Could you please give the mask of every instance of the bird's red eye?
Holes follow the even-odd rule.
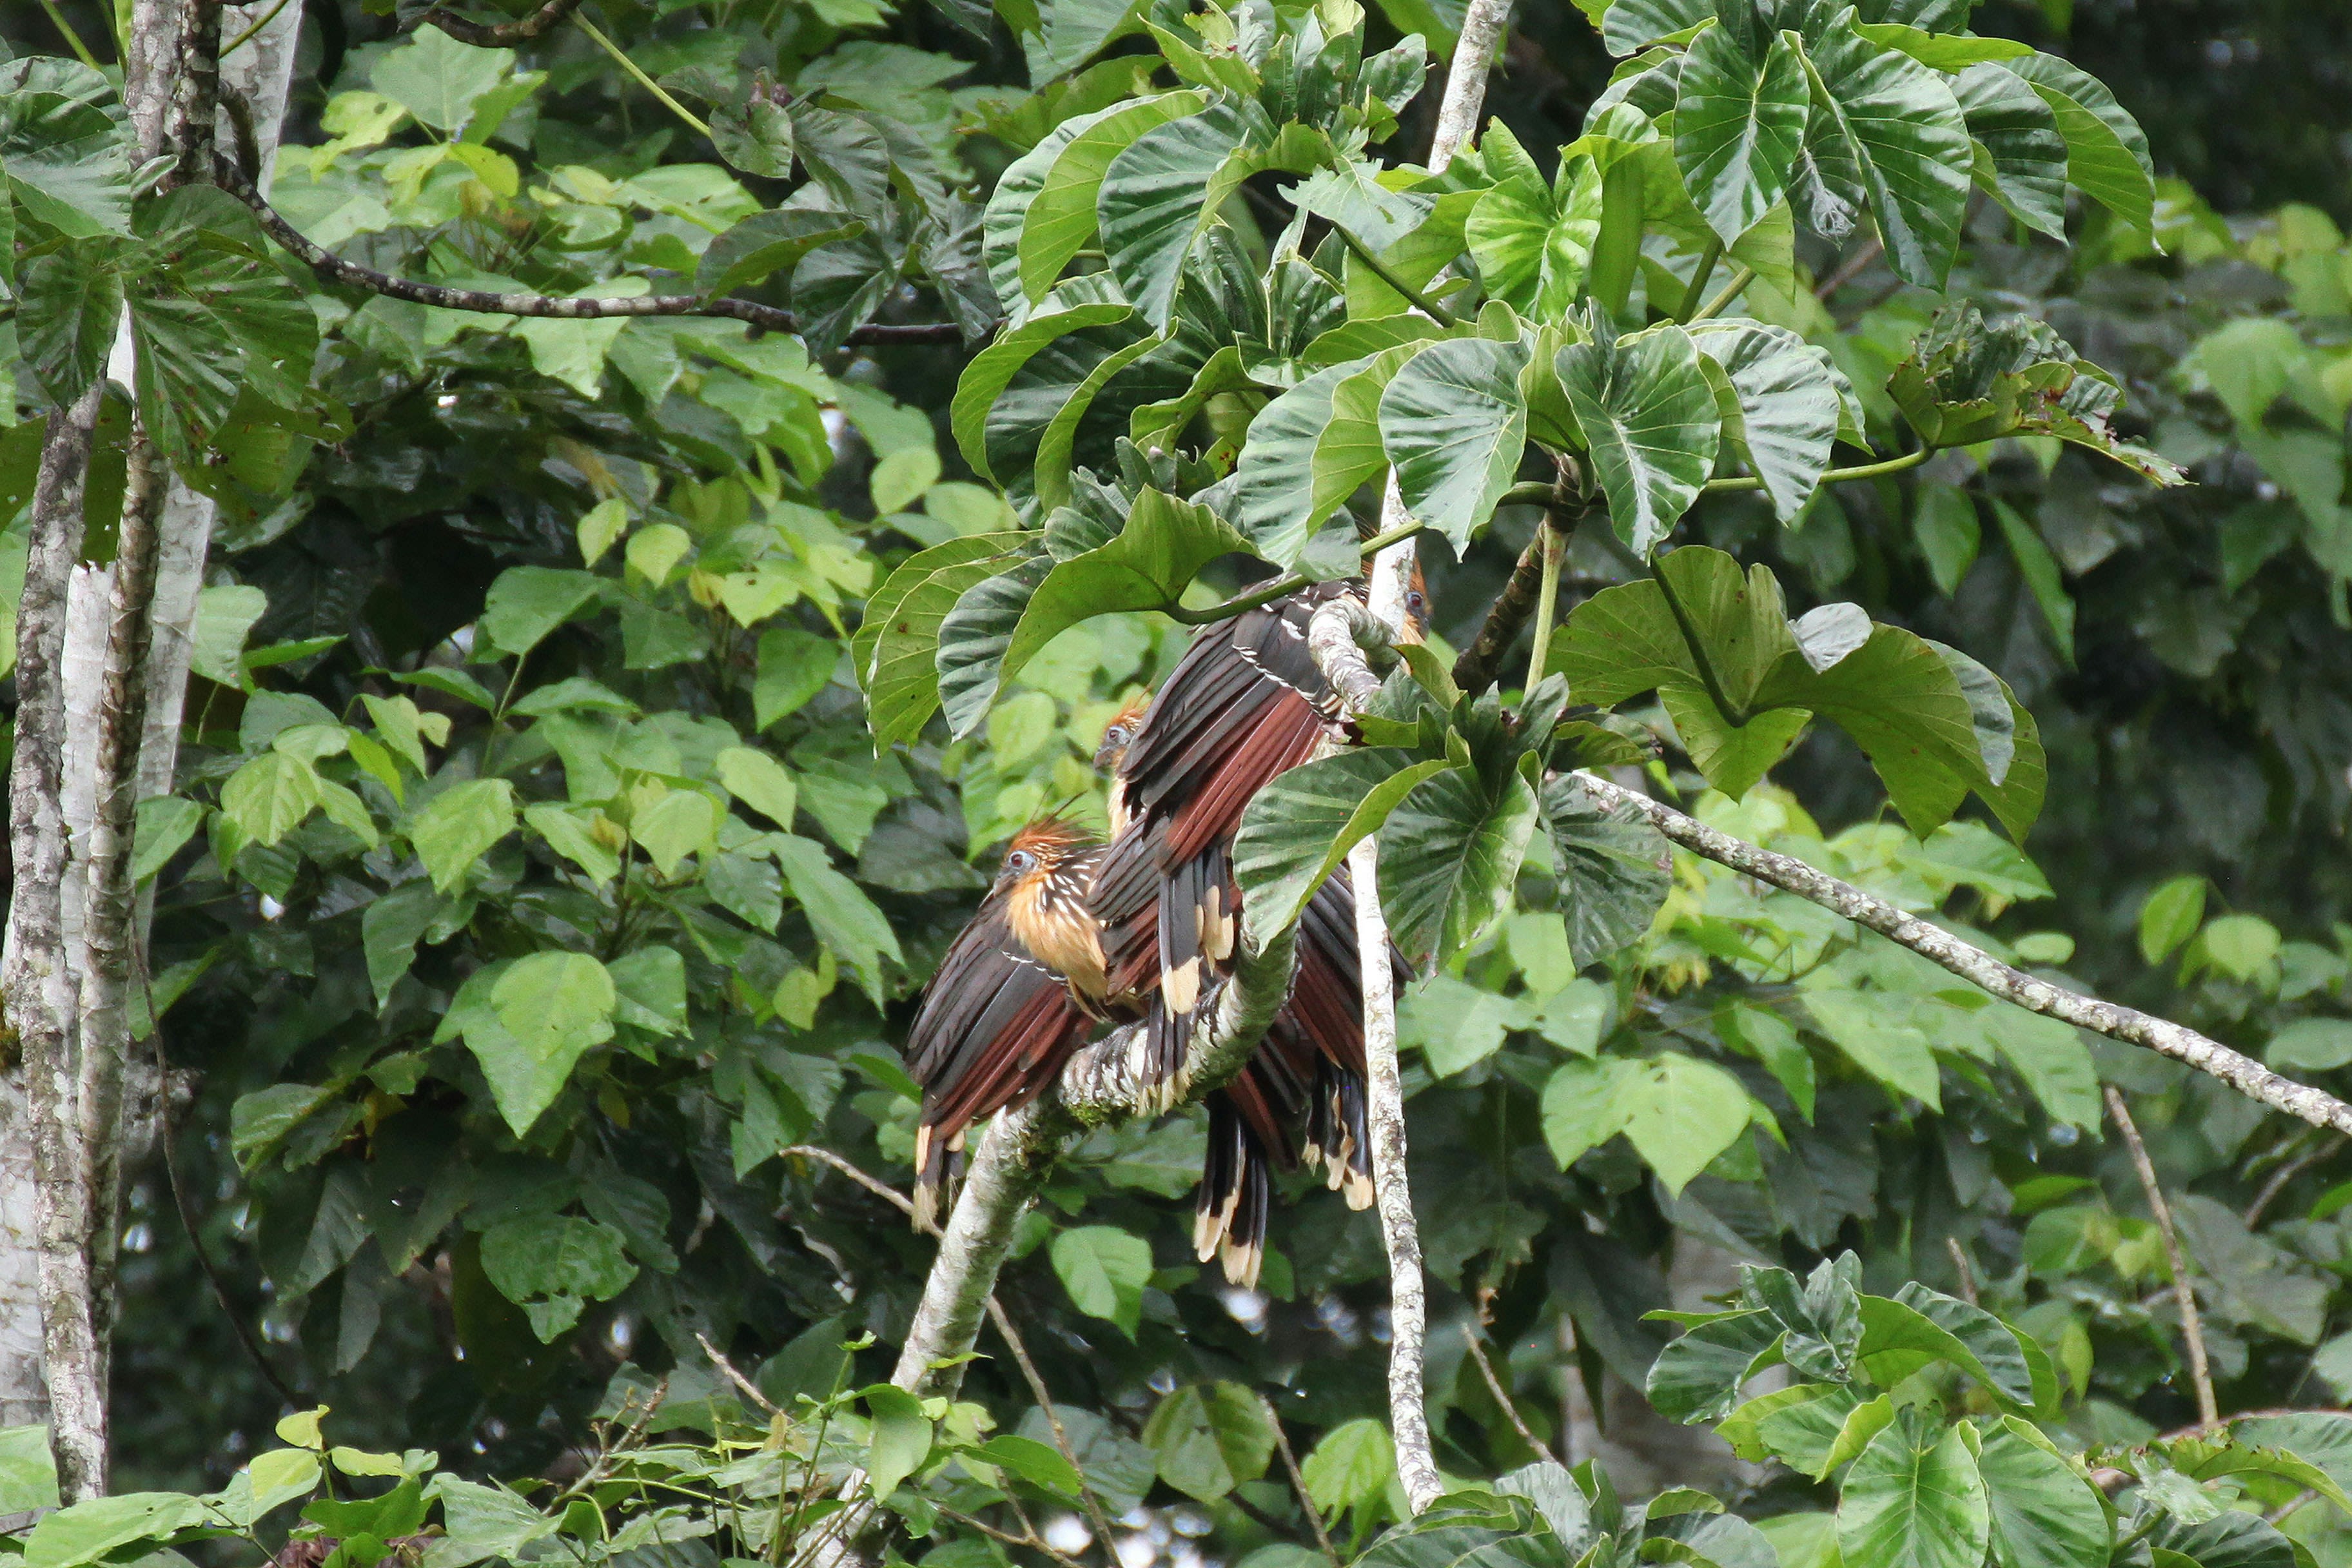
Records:
[[[1037,863],[1035,856],[1028,850],[1014,850],[1007,855],[1003,863],[1003,870],[1016,876],[1028,874],[1035,869]]]

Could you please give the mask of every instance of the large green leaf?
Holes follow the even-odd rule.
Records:
[[[1546,782],[1541,798],[1558,873],[1557,899],[1564,918],[1572,963],[1580,969],[1612,954],[1647,933],[1671,884],[1671,856],[1664,837],[1631,807],[1602,809],[1572,775],[1560,775]]]
[[[478,1059],[502,1116],[518,1138],[525,1134],[560,1093],[582,1054],[612,1037],[616,993],[609,970],[591,955],[544,950],[517,961],[498,976],[483,1004],[478,1002],[462,1026],[467,1044]]]
[[[940,701],[937,658],[941,624],[967,590],[1004,570],[1036,536],[1016,532],[993,532],[950,540],[908,557],[867,600],[863,622],[851,643],[856,667],[866,693],[871,731],[877,749],[915,739]]]
[[[2113,428],[2112,418],[2121,406],[2122,390],[2109,374],[2083,359],[2046,322],[2018,313],[1988,321],[1973,304],[1958,304],[1938,311],[1887,383],[1890,395],[1925,441],[1933,446],[1971,445],[2008,435],[2049,435],[2115,459],[2161,486],[2185,483],[2180,468],[2155,452],[2122,439]]]
[[[144,245],[126,268],[126,301],[136,353],[135,389],[146,427],[168,451],[189,454],[226,421],[247,389],[285,407],[299,407],[308,399],[317,322],[302,295],[271,265],[261,232],[250,211],[215,186],[187,184],[140,210],[135,226]]]
[[[24,265],[18,282],[17,337],[26,369],[52,405],[62,407],[72,404],[104,370],[121,320],[125,289],[120,271],[94,247],[70,247],[33,258]]]
[[[1317,464],[1318,447],[1334,419],[1334,396],[1340,384],[1363,368],[1364,361],[1352,361],[1319,369],[1274,399],[1253,420],[1236,467],[1234,510],[1239,523],[1258,553],[1280,565],[1291,565],[1317,531],[1366,479],[1380,472],[1385,462],[1376,448],[1369,476],[1360,464],[1325,468]]]
[[[1696,1325],[1665,1346],[1652,1365],[1645,1391],[1653,1408],[1667,1419],[1685,1423],[1719,1420],[1741,1402],[1743,1384],[1756,1373],[1777,1361],[1783,1330],[1770,1312],[1754,1310],[1732,1312]]]
[[[1147,488],[1138,494],[1121,532],[1108,543],[1053,565],[1030,597],[1000,661],[999,680],[1011,679],[1057,635],[1081,621],[1107,613],[1163,608],[1175,603],[1202,566],[1223,555],[1249,551],[1249,542],[1210,509]]]
[[[884,1002],[881,961],[905,962],[897,937],[887,920],[864,890],[834,867],[823,845],[810,839],[782,833],[769,840],[782,871],[817,938],[846,966],[878,1009]]]
[[[1719,1068],[1679,1053],[1668,1052],[1643,1064],[1617,1085],[1616,1094],[1625,1118],[1623,1131],[1671,1194],[1677,1194],[1738,1137],[1750,1120],[1750,1101],[1739,1081]]]
[[[2045,53],[2000,61],[2000,66],[2029,81],[2055,114],[2058,130],[2065,141],[2068,181],[2137,228],[2150,229],[2153,217],[2154,177],[2146,138],[2138,125],[2103,83],[2067,61]]]
[[[511,51],[463,44],[433,25],[420,26],[406,44],[377,57],[369,81],[376,91],[402,105],[425,124],[452,133],[467,123],[478,101],[498,86],[514,62]]]
[[[1905,280],[1940,290],[1954,258],[1970,181],[1973,152],[1963,115],[1946,79],[1902,53],[1880,47],[1856,31],[1850,15],[1840,16],[1808,37],[1804,52],[1817,99],[1840,133],[1877,221],[1891,268]]]
[[[524,1307],[542,1342],[551,1342],[571,1326],[587,1301],[610,1300],[626,1287],[639,1270],[626,1257],[622,1233],[591,1220],[568,1215],[541,1215],[504,1221],[483,1233],[480,1263],[491,1284],[508,1300]]]
[[[936,657],[939,700],[952,734],[961,739],[975,732],[985,721],[999,687],[1001,661],[1032,595],[1056,563],[1042,552],[966,589],[940,623]]]
[[[1855,612],[1824,606],[1801,626],[1787,622],[1778,582],[1760,565],[1747,573],[1722,552],[1688,546],[1663,557],[1658,568],[1675,592],[1672,603],[1655,580],[1608,588],[1579,607],[1555,642],[1549,662],[1584,700],[1611,705],[1655,689],[1666,701],[1685,747],[1712,783],[1734,795],[1744,792],[1793,736],[1796,711],[1815,713],[1839,723],[1870,756],[1898,810],[1921,835],[1946,822],[1971,789],[2020,837],[2039,812],[2044,778],[2041,744],[2004,685],[1974,661],[1900,628],[1870,625]],[[1690,647],[1693,638],[1706,650],[1717,689],[1738,712],[1727,714],[1717,706]]]
[[[1263,114],[1255,104],[1219,100],[1202,111],[1155,127],[1137,138],[1113,158],[1101,181],[1097,205],[1099,228],[1111,272],[1144,318],[1156,326],[1165,324],[1171,312],[1178,279],[1198,237],[1224,200],[1255,167],[1251,151],[1268,140]]]
[[[1699,365],[1697,350],[1686,331],[1669,323],[1612,342],[1596,341],[1567,345],[1556,356],[1556,370],[1589,447],[1596,477],[1609,500],[1612,523],[1632,549],[1644,556],[1663,539],[1698,496],[1713,467],[1721,430],[1716,399]]]
[[[1222,1382],[1187,1385],[1165,1396],[1145,1424],[1141,1440],[1157,1453],[1160,1478],[1176,1489],[1202,1502],[1215,1502],[1237,1486],[1264,1475],[1275,1447],[1275,1436],[1266,1419],[1264,1403],[1252,1390],[1235,1384]]]
[[[1707,323],[1691,330],[1699,352],[1721,367],[1737,398],[1738,420],[1725,419],[1725,430],[1761,482],[1778,520],[1793,524],[1809,502],[1830,459],[1852,389],[1825,350],[1807,342],[1789,329],[1748,321]]]
[[[2067,180],[2067,143],[2058,129],[2055,114],[2031,83],[1994,63],[1970,65],[1957,75],[1952,86],[1969,132],[1979,144],[1974,176],[2019,221],[2054,238],[2064,239],[2064,195]]]
[[[997,478],[991,467],[990,426],[998,401],[1014,379],[1037,356],[1068,335],[1110,327],[1126,321],[1133,312],[1125,303],[1088,301],[1036,316],[1005,333],[971,361],[961,376],[951,406],[950,427],[966,460],[984,478]],[[1067,399],[1066,391],[1033,426],[1040,431]]]
[[[9,187],[28,216],[71,238],[129,234],[131,227],[131,181],[130,129],[114,88],[96,68],[56,57],[31,56],[0,64],[0,165]]]
[[[1760,56],[1726,26],[1707,29],[1693,41],[1681,73],[1674,119],[1674,153],[1691,197],[1717,236],[1727,245],[1743,236],[1781,201],[1803,137],[1812,100],[1800,50],[1792,37],[1769,37]]]
[[[1404,363],[1380,395],[1379,424],[1381,441],[1394,467],[1397,487],[1410,515],[1443,532],[1461,553],[1509,487],[1525,447],[1528,411],[1517,383],[1528,353],[1522,344],[1470,337],[1428,344]]]
[[[1515,769],[1493,785],[1467,768],[1450,767],[1419,783],[1391,812],[1380,833],[1380,895],[1396,944],[1414,966],[1426,972],[1465,949],[1510,909],[1519,865],[1541,815],[1536,793]]]
[[[1984,1482],[1968,1443],[1958,1429],[1932,1425],[1915,1409],[1906,1408],[1862,1452],[1847,1473],[1837,1514],[1837,1541],[1843,1562],[1852,1568],[1979,1568],[1990,1542],[1990,1515]]]
[[[1398,802],[1425,779],[1448,765],[1442,761],[1416,761],[1401,747],[1355,748],[1295,767],[1275,777],[1248,805],[1233,845],[1233,868],[1244,896],[1244,920],[1254,942],[1262,945],[1297,919],[1317,889],[1359,840],[1380,828]]]
[[[863,1391],[870,1420],[866,1468],[869,1486],[875,1498],[886,1499],[895,1493],[901,1483],[928,1461],[933,1443],[933,1428],[916,1395],[889,1384],[877,1384]]]
[[[1082,1313],[1113,1322],[1131,1339],[1139,1330],[1142,1290],[1154,1272],[1150,1248],[1145,1241],[1114,1226],[1094,1226],[1066,1229],[1055,1237],[1051,1248],[1052,1263],[1075,1305]]]
[[[1564,160],[1558,181],[1549,185],[1530,171],[1505,180],[1481,195],[1465,223],[1465,241],[1478,268],[1481,284],[1489,298],[1503,300],[1523,314],[1548,321],[1564,319],[1588,275],[1603,214],[1602,172],[1591,157],[1580,155]]]
[[[1999,1568],[2078,1568],[2082,1564],[2106,1562],[2114,1535],[2102,1499],[2036,1428],[2011,1415],[1982,1427],[1978,1462],[1990,1503],[1993,1560]]]
[[[1096,238],[1098,231],[1097,197],[1112,161],[1149,130],[1199,112],[1207,101],[1202,92],[1183,90],[1137,100],[1084,118],[1051,162],[1021,218],[1016,244],[1018,286],[1022,295],[1033,303],[1046,297],[1073,257]]]
[[[863,221],[828,211],[785,208],[762,211],[748,216],[712,240],[703,254],[694,279],[697,292],[715,297],[762,281],[776,272],[792,270],[811,250],[834,242],[859,237],[867,227]]]
[[[439,793],[415,811],[407,826],[408,837],[439,892],[449,893],[459,885],[477,860],[515,826],[516,814],[513,786],[505,779],[478,779],[456,784]]]
[[[1629,56],[1646,45],[1714,20],[1717,11],[1713,0],[1618,0],[1607,5],[1601,26],[1603,42],[1612,55]]]

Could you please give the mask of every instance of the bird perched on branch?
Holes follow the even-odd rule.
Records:
[[[1209,1146],[1196,1197],[1195,1253],[1202,1262],[1219,1257],[1229,1282],[1254,1286],[1262,1262],[1272,1168],[1292,1169],[1300,1152],[1358,1210],[1371,1203],[1360,985],[1352,889],[1343,868],[1319,888],[1300,922],[1292,994],[1235,1080],[1207,1096]],[[1140,825],[1128,795],[1129,750],[1150,729],[1151,710],[1178,689],[1185,667],[1181,665],[1160,698],[1136,701],[1113,718],[1097,754],[1097,765],[1111,774],[1109,806],[1115,847],[1132,843]],[[1111,983],[1147,998],[1155,1059],[1169,1051],[1180,1065],[1190,1040],[1191,1018],[1171,1016],[1164,989],[1156,994],[1140,963]],[[1236,918],[1239,903],[1220,852],[1213,863],[1226,920]],[[1220,974],[1234,945],[1229,936],[1214,953]],[[1181,1096],[1181,1070],[1164,1079]]]
[[[1148,1072],[1166,1106],[1182,1097],[1181,1068],[1194,1015],[1206,984],[1227,971],[1239,936],[1237,895],[1229,866],[1232,842],[1248,803],[1276,775],[1344,739],[1339,700],[1311,658],[1306,635],[1315,611],[1339,596],[1363,597],[1361,581],[1322,583],[1204,628],[1138,721],[1113,771],[1110,795],[1114,837],[1097,871],[1091,903],[1100,922],[1110,984],[1118,992],[1141,994],[1157,983],[1160,1005],[1152,1010]],[[1416,563],[1408,592],[1406,639],[1418,641],[1426,630],[1425,586]]]
[[[926,993],[904,1051],[908,1072],[924,1091],[916,1146],[918,1225],[928,1227],[937,1221],[947,1184],[970,1123],[1027,1102],[1055,1077],[1097,1022],[1113,1016],[1097,925],[1087,906],[1087,891],[1104,847],[1069,822],[1051,817],[1027,826],[1012,839],[993,884],[977,914],[952,942]],[[1131,1000],[1122,1012],[1136,1016],[1141,1006]]]

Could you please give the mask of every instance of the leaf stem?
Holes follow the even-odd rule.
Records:
[[[238,48],[247,43],[272,22],[286,7],[290,0],[278,0],[265,14],[249,25],[221,50],[221,58],[225,60]],[[54,0],[43,0],[44,5],[52,4]]]
[[[1721,313],[1757,276],[1754,268],[1743,264],[1732,276],[1720,291],[1689,320],[1694,322],[1713,319]]]
[[[1540,589],[1533,624],[1533,646],[1525,690],[1531,695],[1544,676],[1548,647],[1554,627],[1560,574],[1567,549],[1567,535],[1557,526],[1554,515],[1548,513],[1539,530],[1542,552]]]
[[[42,8],[66,40],[73,52],[82,63],[93,69],[100,68],[91,51],[61,11],[55,0],[39,0]]]
[[[1208,607],[1193,609],[1172,604],[1161,606],[1161,612],[1183,625],[1202,626],[1227,619],[1279,599],[1307,585],[1313,580],[1300,573],[1289,573],[1247,593]],[[1368,556],[1425,532],[1424,524],[1412,523],[1383,531],[1361,542],[1359,556]]]
[[[1675,321],[1685,323],[1696,318],[1702,302],[1706,298],[1705,290],[1724,252],[1724,245],[1719,237],[1710,237],[1686,289]]]
[[[1840,483],[1874,479],[1906,471],[1925,463],[1938,448],[1924,447],[1896,458],[1862,466],[1830,469],[1821,475],[1819,483]],[[1733,476],[1708,481],[1705,488],[1706,493],[1723,493],[1760,489],[1762,481],[1754,476]],[[1506,493],[1506,502],[1517,499],[1517,490],[1527,487],[1515,487],[1514,491]]]
[[[635,80],[695,132],[706,137],[711,134],[710,126],[689,111],[638,66],[585,16],[577,16],[578,26]]]
[[[1391,268],[1366,244],[1345,226],[1335,223],[1332,227],[1349,248],[1383,282],[1417,308],[1444,326],[1454,327],[1460,324],[1457,317],[1417,289]]]
[[[1743,728],[1752,715],[1745,709],[1730,701],[1694,622],[1674,588],[1659,560],[1653,558],[1652,580],[1655,582],[1693,658],[1706,694],[1731,728]]]

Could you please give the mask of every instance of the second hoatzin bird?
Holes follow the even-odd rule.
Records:
[[[1233,1082],[1207,1096],[1209,1146],[1196,1200],[1195,1252],[1201,1262],[1219,1256],[1228,1281],[1254,1286],[1262,1262],[1271,1166],[1292,1168],[1299,1149],[1354,1209],[1371,1204],[1360,973],[1352,890],[1343,869],[1319,888],[1300,922],[1292,992],[1256,1050]],[[1109,810],[1116,845],[1132,825],[1121,764],[1149,715],[1151,699],[1129,704],[1108,726],[1095,763],[1111,775]],[[1155,1025],[1164,1018],[1165,1002],[1146,984],[1129,988],[1145,994]],[[1180,1054],[1190,1042],[1181,1035],[1172,1043]]]
[[[1181,1098],[1183,1053],[1202,990],[1227,969],[1239,935],[1237,893],[1229,869],[1232,841],[1246,805],[1273,778],[1343,738],[1339,699],[1311,658],[1306,635],[1315,611],[1339,596],[1363,597],[1361,581],[1322,583],[1202,629],[1145,712],[1134,717],[1110,786],[1114,839],[1098,865],[1091,904],[1103,927],[1103,946],[1112,988],[1138,994],[1158,985],[1160,1005],[1152,1009],[1150,1070],[1166,1105]],[[1426,631],[1425,588],[1416,563],[1408,589],[1405,638],[1418,642]]]

